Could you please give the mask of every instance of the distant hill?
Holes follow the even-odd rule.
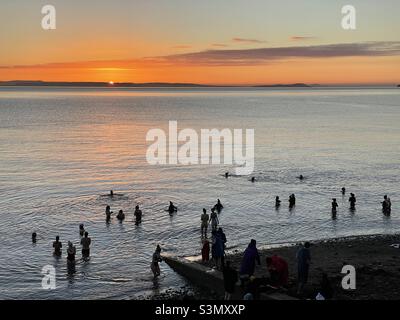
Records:
[[[312,86],[302,83],[296,83],[294,84],[282,84],[266,85],[259,85],[253,87],[310,87]],[[316,85],[311,85],[314,86],[318,86],[318,84],[314,84]]]
[[[107,82],[48,82],[42,81],[20,80],[14,81],[6,81],[0,82],[0,86],[40,86],[63,87],[209,87],[204,85],[189,83],[164,83],[160,82],[144,83],[115,83],[111,84]]]

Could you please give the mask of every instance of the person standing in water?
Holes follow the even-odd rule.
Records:
[[[214,208],[211,209],[210,221],[209,219],[210,223],[211,221],[212,231],[216,231],[219,223],[218,217],[217,213],[216,213]]]
[[[58,240],[60,239],[59,236],[56,236],[56,241],[53,242],[54,254],[54,255],[60,257],[62,253],[61,248],[62,250],[62,243]]]
[[[110,190],[110,197],[113,197],[114,195],[114,194],[113,190]]]
[[[32,243],[36,243],[37,239],[37,234],[38,233],[34,232],[32,234]]]
[[[275,201],[275,207],[278,208],[279,208],[281,204],[281,200],[280,200],[279,196],[276,196]]]
[[[341,191],[342,195],[345,195],[346,193],[346,188],[344,187],[342,187]]]
[[[111,215],[113,212],[111,210],[109,205],[107,205],[106,208],[106,221],[110,221],[111,219]]]
[[[351,210],[355,210],[356,201],[356,197],[355,197],[354,193],[351,193],[349,199],[350,204],[350,208]]]
[[[382,203],[382,210],[384,214],[390,214],[391,212],[391,202],[390,197],[389,199],[387,195],[384,196],[384,201]]]
[[[162,262],[161,253],[161,248],[158,244],[154,253],[153,252],[151,267],[152,273],[153,271],[154,278],[158,277],[161,273],[160,271],[159,262]]]
[[[85,232],[84,236],[81,240],[82,250],[82,256],[85,257],[89,257],[90,253],[91,238],[88,237],[88,232]]]
[[[140,210],[138,204],[135,208],[134,217],[135,215],[135,222],[136,224],[140,224],[142,221],[142,211]]]
[[[223,206],[220,200],[221,199],[217,199],[217,204],[213,207],[218,211],[216,212],[220,213],[224,207]]]
[[[228,178],[229,176],[229,172],[225,172],[225,178]]]
[[[202,238],[204,233],[204,237],[207,238],[207,232],[209,220],[209,216],[206,212],[206,210],[207,209],[203,208],[203,214],[201,216],[201,237],[202,235]]]
[[[293,208],[294,207],[296,203],[296,199],[294,194],[293,194],[289,196],[289,208]]]
[[[117,216],[117,219],[122,222],[125,218],[125,213],[124,215],[123,210],[119,210],[119,212]]]
[[[338,206],[337,200],[338,199],[334,198],[332,200],[332,213],[335,214],[336,214]]]
[[[76,248],[71,241],[68,241],[67,257],[67,261],[70,263],[71,263],[75,262]]]
[[[80,224],[79,227],[79,233],[81,237],[83,236],[85,232],[84,225],[85,224]]]
[[[178,210],[176,206],[174,206],[173,202],[170,201],[170,203],[168,209],[169,214],[171,215],[176,212],[178,211],[176,210]]]

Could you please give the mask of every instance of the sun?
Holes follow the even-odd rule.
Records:
[[[114,85],[114,82],[113,81],[109,81],[109,85]]]

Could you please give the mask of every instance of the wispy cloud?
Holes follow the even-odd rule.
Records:
[[[234,42],[240,43],[255,44],[259,44],[266,43],[268,42],[260,40],[254,39],[242,38],[238,38],[236,37],[231,40]]]
[[[330,58],[353,57],[369,57],[400,56],[400,41],[393,42],[369,42],[337,44],[306,46],[275,47],[269,48],[233,49],[208,50],[155,57],[150,57],[125,60],[112,60],[71,62],[28,65],[6,66],[0,66],[0,69],[15,68],[25,69],[32,68],[80,68],[84,69],[95,68],[119,68],[127,70],[138,68],[147,68],[170,67],[191,65],[192,66],[242,66],[263,65],[281,60],[296,59]]]
[[[228,45],[226,44],[214,43],[210,45],[213,47],[228,47]]]
[[[317,39],[316,37],[310,36],[291,36],[290,39],[292,41],[308,41]]]

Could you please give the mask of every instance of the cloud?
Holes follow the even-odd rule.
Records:
[[[293,36],[289,38],[291,39],[289,40],[294,41],[306,41],[318,39],[316,37],[310,36]]]
[[[228,45],[226,44],[214,43],[210,45],[213,47],[228,47]]]
[[[306,46],[277,47],[227,50],[208,50],[204,51],[160,57],[158,59],[176,64],[184,64],[207,65],[213,66],[258,65],[280,60],[300,58],[329,58],[352,57],[366,57],[389,56],[395,56],[400,55],[400,41],[394,42],[374,42],[352,43]]]
[[[274,47],[268,48],[234,49],[211,49],[203,51],[185,53],[154,57],[149,57],[125,60],[112,60],[69,62],[32,65],[0,66],[0,69],[17,69],[50,68],[54,69],[59,68],[80,68],[84,69],[93,68],[121,68],[126,70],[138,68],[153,68],[187,66],[246,66],[263,65],[279,61],[291,59],[299,59],[357,57],[369,57],[400,56],[400,41],[394,41],[392,42],[373,42],[351,43],[307,46]]]
[[[232,41],[235,42],[240,43],[255,44],[259,44],[266,43],[266,41],[263,41],[255,39],[241,38],[233,38]]]

